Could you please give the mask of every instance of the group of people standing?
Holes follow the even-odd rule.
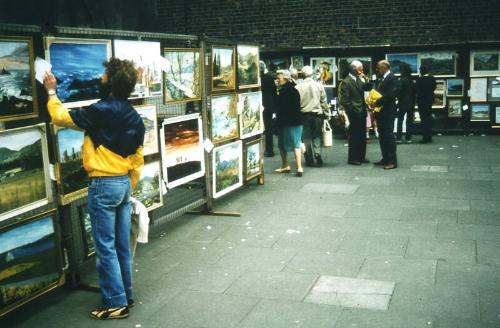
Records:
[[[415,82],[412,78],[410,67],[406,65],[400,65],[401,77],[396,77],[391,71],[391,64],[386,60],[377,61],[376,70],[378,79],[373,83],[364,73],[361,61],[354,60],[349,65],[349,74],[339,83],[338,104],[345,112],[349,120],[348,135],[348,165],[359,165],[370,162],[366,157],[367,136],[366,131],[368,114],[372,112],[377,123],[379,140],[382,158],[373,164],[388,170],[398,168],[396,144],[412,143],[413,119],[416,101],[421,120],[422,138],[419,143],[431,143],[433,119],[431,111],[436,85],[435,79],[423,64],[420,68],[420,76]],[[301,158],[301,142],[305,144],[305,166],[322,166],[321,141],[323,120],[330,118],[330,111],[323,85],[311,78],[313,71],[310,66],[304,66],[299,74],[295,71],[280,70],[276,71],[276,82],[265,70],[265,64],[261,62],[262,91],[263,97],[266,148],[265,156],[274,156],[272,120],[275,113],[277,120],[278,140],[282,164],[275,172],[290,173],[291,169],[287,159],[287,152],[294,151],[297,168],[296,176],[302,176],[303,170]],[[405,141],[403,141],[403,123],[406,115]],[[394,122],[397,117],[397,133],[394,135]]]

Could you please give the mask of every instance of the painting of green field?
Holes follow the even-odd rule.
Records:
[[[47,152],[45,140],[45,135],[38,126],[4,131],[0,133],[0,167],[0,187],[2,191],[0,194],[0,220],[6,213],[42,200],[47,198],[46,158],[43,154]]]
[[[237,141],[232,143],[215,148],[213,152],[213,180],[214,178],[213,184],[214,188],[213,193],[214,198],[219,197],[237,188],[242,185],[242,141]]]
[[[234,48],[230,47],[214,47],[212,50],[212,90],[230,90],[235,89],[235,75]]]
[[[237,46],[238,64],[238,79],[240,88],[245,88],[259,86],[259,49],[257,46],[239,45]]]
[[[53,212],[40,217],[35,220],[8,228],[0,232],[0,239],[2,243],[0,247],[0,315],[15,307],[17,303],[23,302],[36,296],[52,286],[57,285],[61,272],[58,257],[58,252],[53,221]]]

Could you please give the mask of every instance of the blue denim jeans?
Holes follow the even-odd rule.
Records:
[[[123,306],[127,305],[127,300],[132,298],[132,261],[130,249],[131,210],[130,195],[130,182],[129,175],[123,176],[99,177],[92,177],[89,185],[88,198],[88,207],[91,221],[97,258],[96,262],[103,305],[106,308]]]

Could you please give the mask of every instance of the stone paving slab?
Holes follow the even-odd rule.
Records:
[[[406,258],[420,259],[443,260],[451,262],[457,262],[465,264],[474,263],[476,262],[476,246],[475,241],[465,240],[459,240],[445,239],[441,240],[435,239],[410,238],[407,251],[405,255]]]
[[[406,259],[402,257],[369,257],[364,262],[357,277],[357,278],[381,280],[386,281],[393,281],[397,283],[403,282],[410,283],[417,285],[433,285],[435,280],[437,261],[433,260],[418,260]]]
[[[345,255],[378,256],[402,256],[406,253],[409,237],[389,236],[360,235],[353,233],[351,234],[346,234],[344,239],[340,245],[338,253]]]
[[[315,274],[303,274],[288,272],[245,272],[224,292],[228,295],[234,295],[272,299],[295,301],[302,301],[319,276]]]
[[[365,259],[364,256],[347,256],[341,255],[327,251],[313,251],[305,249],[298,252],[298,253],[285,267],[284,271],[287,271],[301,273],[310,273],[327,275],[340,276],[355,277]]]
[[[370,309],[385,310],[387,309],[396,283],[392,282],[352,278],[323,275],[322,274],[310,292],[303,301],[311,303],[336,305],[344,307],[365,308]]]
[[[274,245],[275,248],[282,249],[307,249],[333,252],[337,251],[344,237],[342,232],[330,230],[331,231],[303,230],[288,230],[282,236]]]
[[[391,311],[370,310],[364,309],[354,309],[350,308],[344,310],[341,315],[335,328],[371,328],[375,327],[388,328],[434,328],[434,320],[433,316],[427,315],[416,315],[410,312],[406,313]]]
[[[500,241],[477,241],[477,259],[478,263],[487,265],[491,265],[495,266],[500,267]]]
[[[444,261],[438,261],[437,264],[436,281],[436,285],[451,286],[466,286],[481,291],[490,291],[495,290],[500,291],[500,276],[498,267],[480,264],[475,264],[465,265],[449,263]]]
[[[400,219],[403,221],[421,222],[424,221],[433,221],[442,222],[457,223],[457,210],[447,210],[427,208],[404,208]]]
[[[298,191],[305,193],[320,193],[343,194],[351,194],[355,192],[359,187],[358,185],[346,184],[336,184],[314,183],[307,183]]]
[[[473,210],[469,211],[458,211],[458,223],[465,224],[474,224],[495,225],[500,225],[500,213],[492,212],[480,211]]]
[[[214,266],[220,268],[230,268],[234,270],[239,270],[240,272],[253,271],[273,271],[277,272],[282,270],[291,259],[297,254],[297,250],[293,249],[262,248],[252,247],[237,247],[230,250],[227,255],[221,258]]]
[[[329,328],[336,327],[336,323],[341,313],[341,308],[333,306],[312,304],[300,302],[295,302],[279,300],[274,300],[262,299],[252,310],[248,315],[238,326],[238,328],[253,328],[262,327],[285,328],[295,327],[314,328]]]

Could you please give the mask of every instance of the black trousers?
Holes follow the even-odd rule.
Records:
[[[418,107],[419,112],[421,120],[421,124],[422,132],[423,137],[422,140],[428,142],[432,141],[433,118],[432,115],[432,105],[425,105],[419,104]]]
[[[409,104],[411,105],[401,105],[398,110],[397,131],[397,140],[401,140],[402,138],[402,131],[404,116],[406,113],[406,129],[405,140],[409,141],[410,140],[412,139],[413,125],[413,121],[414,109],[413,105]]]
[[[397,165],[396,146],[396,141],[394,133],[394,125],[395,113],[392,111],[386,111],[385,113],[383,108],[381,112],[375,113],[375,117],[377,121],[379,134],[379,140],[382,156],[382,160],[385,165],[393,164]]]
[[[268,111],[264,109],[263,114],[264,124],[265,130],[264,130],[265,152],[268,153],[274,153],[273,148],[274,150],[273,141],[273,135],[274,129],[272,117],[273,113],[272,111]]]
[[[361,161],[365,159],[366,153],[366,111],[359,112],[352,110],[347,110],[346,112],[349,119],[348,138],[348,162],[355,161]]]

